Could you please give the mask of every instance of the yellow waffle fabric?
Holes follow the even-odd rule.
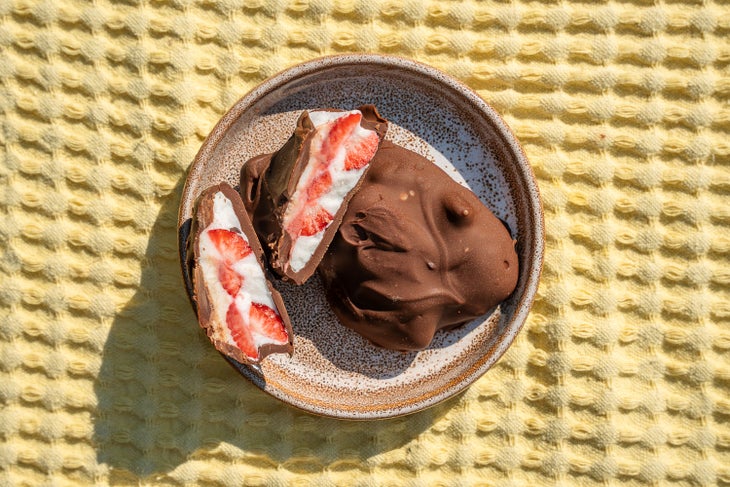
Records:
[[[476,1],[430,0],[0,0],[0,485],[121,485],[312,486],[729,485],[730,475],[730,6],[725,0]],[[402,418],[371,422],[349,422],[312,416],[273,399],[237,375],[214,350],[198,328],[180,281],[176,242],[176,220],[182,181],[203,139],[233,103],[263,79],[291,65],[323,55],[358,51],[396,54],[430,64],[466,82],[505,117],[524,146],[542,191],[547,229],[546,261],[536,304],[518,340],[496,366],[461,395],[430,409]]]

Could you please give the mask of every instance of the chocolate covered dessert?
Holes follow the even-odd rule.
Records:
[[[437,330],[456,327],[484,314],[509,296],[515,288],[518,275],[518,261],[513,240],[504,224],[469,190],[460,185],[434,164],[420,155],[386,141],[378,149],[360,189],[351,199],[338,231],[318,267],[328,293],[328,299],[341,323],[378,345],[395,350],[419,350],[428,346]]]
[[[206,189],[196,200],[188,243],[187,264],[193,285],[193,299],[200,324],[218,351],[242,363],[255,364],[271,353],[291,353],[293,334],[287,313],[280,295],[267,279],[263,264],[263,251],[237,191],[227,184],[223,183]]]
[[[387,130],[387,123],[371,104],[350,111],[332,110],[304,111],[299,118],[293,134],[280,150],[273,154],[256,157],[243,166],[241,174],[241,195],[247,208],[252,216],[253,224],[266,253],[271,267],[280,277],[301,285],[314,273],[321,258],[336,232],[349,200],[357,190]]]

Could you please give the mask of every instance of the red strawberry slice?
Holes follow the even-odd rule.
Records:
[[[324,230],[333,219],[333,215],[323,208],[315,203],[310,203],[310,205],[302,209],[296,217],[294,217],[287,227],[288,233],[295,239],[301,236],[312,236]]]
[[[226,319],[227,325],[234,341],[238,347],[245,355],[253,360],[258,359],[259,355],[258,349],[255,345],[249,326],[245,323],[236,303],[232,302],[227,311]]]
[[[347,140],[359,124],[362,116],[359,112],[354,112],[343,116],[329,122],[317,130],[321,130],[324,137],[321,144],[320,152],[328,163],[332,161],[337,153],[340,147],[345,144]]]
[[[315,201],[318,199],[330,189],[332,185],[332,178],[330,172],[324,167],[324,171],[315,176],[315,177],[307,189],[307,197],[308,203]]]
[[[246,240],[240,235],[234,232],[224,229],[212,229],[208,231],[209,237],[226,263],[232,264],[241,260],[247,256],[252,252],[251,248]]]
[[[228,294],[234,297],[238,294],[243,284],[244,280],[243,276],[239,275],[232,267],[225,262],[220,262],[218,269],[218,278],[221,284]]]
[[[250,308],[249,315],[250,325],[253,330],[277,342],[287,342],[289,338],[284,324],[279,314],[273,309],[266,305],[258,303],[252,303]]]
[[[367,136],[358,140],[349,140],[346,146],[347,153],[344,165],[346,170],[355,170],[363,168],[370,162],[378,148],[379,142],[379,136],[374,132],[369,132]]]

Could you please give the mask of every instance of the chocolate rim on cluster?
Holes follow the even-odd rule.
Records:
[[[243,165],[240,175],[240,193],[266,254],[272,270],[285,280],[300,284],[306,282],[314,273],[323,255],[335,234],[351,197],[356,193],[369,166],[370,160],[387,132],[387,121],[380,116],[374,105],[364,105],[351,112],[333,109],[302,112],[291,136],[277,152],[252,158]],[[319,129],[324,123],[314,123],[315,116],[326,121],[341,116],[357,113],[360,128],[377,136],[369,150],[369,154],[358,169],[359,178],[347,193],[341,196],[341,204],[327,214],[327,222],[319,228],[318,243],[311,249],[307,259],[294,265],[292,257],[298,235],[293,236],[287,223],[288,210],[295,205],[295,196],[299,198],[297,191],[301,191],[300,182],[313,177],[312,165],[317,165],[315,152],[320,150],[314,147],[322,136]]]
[[[204,190],[195,202],[190,233],[187,242],[187,267],[193,291],[191,299],[198,317],[198,321],[217,350],[227,356],[241,363],[256,364],[272,353],[285,353],[291,355],[293,351],[293,333],[289,317],[280,293],[275,289],[268,278],[263,258],[264,254],[248,215],[238,192],[226,183],[221,183]],[[221,303],[216,303],[206,279],[201,260],[201,234],[216,219],[214,198],[220,193],[229,200],[237,220],[237,225],[225,229],[235,234],[243,236],[250,247],[262,272],[258,277],[265,279],[265,285],[286,331],[287,339],[286,343],[268,341],[256,345],[257,357],[247,356],[239,347],[235,346],[235,339],[225,339],[224,335],[231,334],[220,330],[226,323],[220,323],[215,308]]]

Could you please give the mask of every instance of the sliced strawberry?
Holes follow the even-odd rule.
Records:
[[[234,232],[224,229],[213,229],[208,231],[208,235],[226,263],[231,264],[239,261],[249,255],[252,251],[247,241],[240,235]]]
[[[266,305],[258,303],[252,303],[250,308],[249,315],[250,325],[253,330],[277,342],[286,342],[289,338],[284,324],[279,314],[273,309]]]
[[[368,135],[357,140],[349,140],[346,145],[347,152],[344,166],[346,170],[356,170],[365,167],[371,160],[374,156],[378,148],[379,142],[379,136],[374,132],[369,132]]]
[[[295,217],[292,220],[287,227],[287,232],[295,239],[301,236],[312,236],[324,230],[333,219],[333,216],[325,209],[315,203],[312,203],[306,207]]]
[[[245,355],[253,360],[258,359],[259,353],[252,336],[250,328],[245,322],[235,302],[232,302],[227,311],[226,319],[227,325],[234,341],[239,348]]]
[[[299,235],[304,236],[312,236],[324,230],[333,219],[333,216],[325,209],[318,205],[308,207],[300,214],[301,224]]]
[[[315,177],[307,189],[307,198],[308,202],[316,201],[318,199],[330,189],[332,185],[332,178],[330,173],[326,168]]]
[[[221,284],[228,294],[234,297],[238,294],[243,284],[244,280],[243,276],[239,275],[227,262],[221,262],[218,267],[218,278]]]
[[[322,131],[323,138],[321,143],[320,152],[325,158],[328,163],[335,157],[340,147],[345,144],[347,140],[359,124],[362,116],[359,112],[354,112],[343,116],[329,122],[318,130]]]

